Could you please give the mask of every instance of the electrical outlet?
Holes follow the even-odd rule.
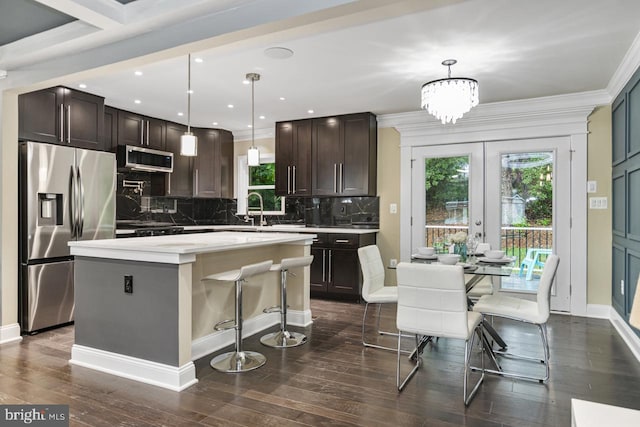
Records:
[[[391,203],[389,206],[389,210],[390,214],[396,214],[397,212],[397,204],[395,203]]]
[[[624,295],[624,280],[621,280],[620,283],[620,291],[621,295],[625,296]]]
[[[389,266],[389,267],[394,268],[398,267],[397,266],[397,259],[390,259]]]
[[[127,293],[133,293],[133,276],[131,275],[125,275],[124,278],[124,292]]]

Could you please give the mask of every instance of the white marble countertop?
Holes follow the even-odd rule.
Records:
[[[236,225],[208,225],[186,226],[182,226],[185,231],[196,230],[231,231],[254,231],[267,232],[290,233],[332,233],[359,234],[378,233],[379,229],[344,228],[322,227],[306,227],[297,225],[277,224],[276,225],[266,226]],[[135,231],[131,229],[116,230],[116,234],[120,235],[131,234]]]
[[[280,244],[290,244],[311,245],[315,234],[268,232],[255,233],[220,231],[220,232],[142,237],[69,242],[71,255],[93,257],[178,264],[194,262],[197,254],[232,250]]]

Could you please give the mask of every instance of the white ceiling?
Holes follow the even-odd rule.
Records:
[[[242,43],[228,43],[212,49],[193,52],[193,57],[202,57],[204,62],[192,65],[192,125],[211,127],[213,122],[236,133],[245,133],[251,121],[251,87],[242,83],[246,72],[259,72],[262,79],[255,83],[256,129],[273,129],[274,121],[365,111],[381,114],[418,111],[420,87],[424,82],[446,76],[446,68],[440,64],[444,59],[455,58],[459,63],[452,68],[452,75],[476,78],[480,86],[480,104],[605,89],[640,31],[640,0],[475,0],[459,1],[435,0],[387,2],[383,20],[376,14],[366,15],[367,8],[381,7],[381,1],[356,1],[362,12],[356,19],[333,18],[330,24],[317,17],[309,18],[309,27],[275,31]],[[275,11],[283,0],[174,1],[140,0],[124,5],[111,0],[94,2],[128,13],[128,19],[118,20],[121,15],[95,8],[74,14],[81,22],[65,24],[65,40],[37,35],[0,47],[0,70],[27,68],[47,59],[47,53],[55,50],[90,48],[150,30],[162,31],[161,26],[194,19],[198,13],[267,6],[272,3]],[[108,105],[186,124],[186,116],[179,117],[178,112],[186,112],[187,57],[183,48],[174,58],[65,83],[69,85],[86,84],[86,91],[104,96]],[[89,0],[37,0],[70,14],[86,5]],[[293,57],[282,60],[266,57],[264,49],[278,45],[293,50]],[[83,19],[92,21],[93,31],[76,37],[77,27],[87,23]],[[322,2],[327,9],[352,0]],[[30,43],[40,48],[38,52],[20,51]],[[143,11],[156,17],[155,21],[145,21]],[[142,70],[143,76],[135,77],[134,70]],[[265,18],[261,25],[275,20]]]

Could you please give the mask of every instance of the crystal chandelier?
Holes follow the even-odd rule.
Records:
[[[478,81],[468,78],[451,78],[451,66],[458,62],[454,59],[449,59],[442,62],[443,65],[448,67],[448,78],[431,81],[422,85],[422,94],[421,107],[440,120],[444,124],[450,122],[454,123],[473,107],[478,104]]]

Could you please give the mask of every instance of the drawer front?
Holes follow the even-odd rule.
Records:
[[[329,238],[327,243],[332,247],[337,248],[358,248],[359,244],[359,236],[355,234],[330,234]]]

